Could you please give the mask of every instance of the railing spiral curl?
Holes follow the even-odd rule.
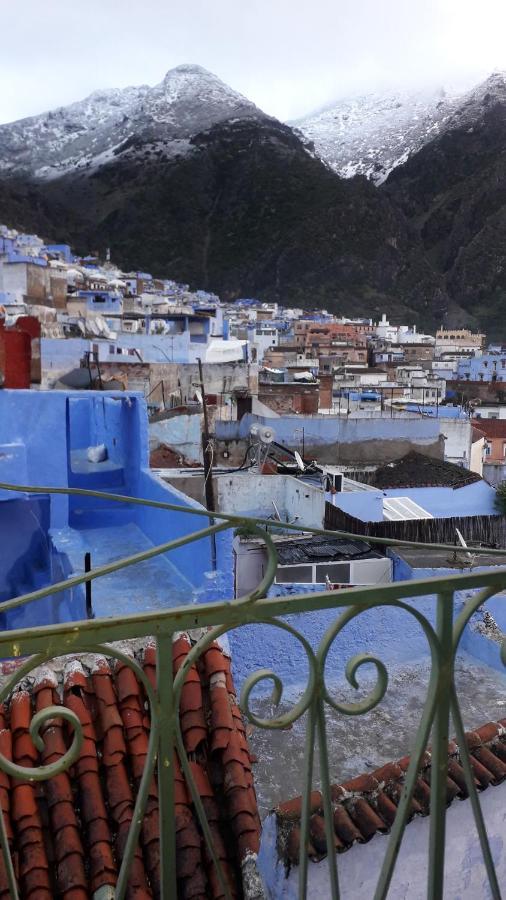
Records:
[[[448,724],[452,716],[492,896],[501,897],[478,797],[454,681],[454,660],[467,625],[483,604],[506,585],[506,569],[334,592],[265,599],[276,573],[277,559],[275,545],[266,528],[313,532],[336,538],[350,535],[263,520],[213,513],[210,524],[198,531],[7,602],[2,611],[94,579],[230,528],[264,541],[267,557],[266,571],[259,584],[244,597],[124,617],[120,621],[97,620],[0,633],[0,656],[30,656],[0,687],[0,702],[4,701],[19,681],[44,662],[67,653],[102,653],[127,665],[143,685],[152,715],[147,761],[135,802],[135,808],[114,896],[125,897],[130,866],[140,833],[150,785],[157,759],[160,784],[170,784],[173,751],[177,750],[199,822],[225,896],[229,894],[185,749],[178,712],[183,684],[189,670],[213,642],[239,626],[260,624],[290,633],[301,649],[308,666],[307,682],[290,709],[264,719],[254,711],[256,690],[271,687],[274,706],[279,707],[284,695],[283,680],[274,668],[261,668],[249,675],[242,686],[240,705],[248,721],[262,729],[284,729],[307,714],[304,784],[300,836],[299,897],[307,897],[307,854],[314,755],[317,747],[321,764],[321,789],[327,846],[334,847],[333,822],[325,712],[327,707],[341,715],[354,716],[371,712],[384,698],[388,688],[388,667],[373,650],[352,656],[345,665],[345,677],[352,689],[360,690],[360,675],[367,664],[375,669],[375,683],[367,696],[348,704],[335,699],[327,670],[334,642],[349,623],[366,611],[382,606],[398,609],[415,618],[425,634],[431,657],[430,681],[400,800],[374,897],[387,897],[421,762],[433,728],[431,791],[432,795],[430,895],[441,896],[445,808],[444,777],[448,748]],[[70,746],[57,762],[35,768],[20,767],[0,755],[0,768],[14,778],[41,781],[68,769],[79,756],[83,738],[79,718],[63,707],[52,706],[33,716],[30,733],[38,750],[43,749],[43,728],[52,717],[65,718],[72,734]],[[110,641],[154,636],[158,642],[158,667],[163,676],[155,691],[139,664]],[[33,488],[0,484],[0,488],[43,493],[81,494],[211,518],[209,512],[160,502],[78,489]],[[341,610],[316,647],[284,616],[331,609]],[[171,647],[174,633],[204,629],[172,681]],[[437,620],[435,625],[405,597],[414,598],[436,592]],[[0,809],[0,844],[5,855],[12,899],[18,896]],[[454,546],[422,544],[366,537],[369,543],[454,550]],[[453,619],[454,593],[461,589],[478,590]],[[334,853],[328,856],[331,897],[339,897],[338,873]],[[168,869],[162,878],[163,898],[175,896],[175,874]],[[506,551],[482,550],[488,554],[506,558]],[[160,802],[170,811],[170,803],[160,791]],[[506,666],[506,641],[499,652]],[[171,854],[163,851],[163,868]],[[176,846],[171,833],[173,855]]]

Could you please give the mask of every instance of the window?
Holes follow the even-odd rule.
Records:
[[[388,521],[399,521],[421,519],[433,519],[433,515],[420,506],[409,497],[390,497],[383,500],[383,511],[384,519]]]
[[[484,455],[488,457],[489,456],[491,455],[491,443],[488,441],[486,441],[484,447]]]
[[[350,584],[350,564],[341,562],[342,563],[329,563],[316,565],[316,583],[325,583],[327,576],[331,583]]]
[[[276,583],[312,583],[313,568],[312,565],[288,565],[284,566],[278,566],[276,574]]]

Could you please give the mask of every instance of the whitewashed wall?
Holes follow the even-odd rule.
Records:
[[[445,858],[445,900],[486,900],[490,896],[477,833],[469,800],[455,800],[447,811],[447,844]],[[429,818],[418,817],[407,825],[389,893],[389,900],[425,900],[427,893],[427,867]],[[356,845],[337,858],[341,895],[341,900],[367,900],[372,899],[388,842],[388,835],[376,835],[369,843]],[[269,816],[264,825],[259,863],[270,900],[298,900],[298,867],[293,867],[287,879],[284,865],[277,860],[275,816]],[[480,797],[500,887],[506,892],[506,784],[489,788]],[[308,898],[322,900],[330,897],[327,861],[316,863],[309,862]]]

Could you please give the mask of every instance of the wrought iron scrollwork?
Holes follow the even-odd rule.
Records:
[[[300,847],[299,896],[305,899],[307,891],[307,853],[314,754],[318,747],[321,765],[321,784],[327,846],[333,847],[331,794],[325,715],[326,707],[344,716],[364,715],[379,706],[388,689],[388,667],[372,650],[352,656],[346,663],[344,675],[351,688],[360,690],[360,676],[365,665],[374,667],[375,682],[368,694],[355,702],[340,702],[333,695],[327,667],[335,640],[355,618],[376,607],[396,608],[415,618],[425,633],[431,659],[430,680],[401,796],[376,889],[377,900],[387,897],[421,763],[434,722],[437,727],[433,750],[436,765],[434,797],[430,845],[437,864],[431,882],[432,896],[442,889],[442,862],[435,837],[444,832],[445,798],[441,790],[447,744],[445,721],[451,712],[493,898],[501,897],[476,788],[454,681],[454,662],[465,628],[484,602],[506,585],[506,569],[345,591],[265,599],[277,573],[276,546],[267,527],[300,532],[304,527],[259,519],[249,519],[161,502],[79,489],[0,485],[0,489],[89,496],[203,517],[210,523],[206,528],[1,604],[2,612],[94,579],[228,529],[237,528],[241,534],[264,540],[267,562],[265,573],[257,586],[245,596],[227,601],[181,607],[117,620],[94,620],[0,634],[0,655],[31,656],[1,685],[0,702],[35,668],[54,657],[93,652],[117,659],[134,671],[147,696],[152,718],[147,760],[138,791],[115,896],[125,897],[129,871],[139,836],[154,768],[158,759],[159,780],[170,795],[173,753],[177,750],[199,822],[225,896],[230,897],[214,848],[210,829],[185,749],[179,719],[181,692],[188,670],[211,645],[231,630],[246,625],[262,624],[289,633],[302,649],[308,666],[307,681],[290,709],[264,719],[255,712],[253,700],[257,689],[270,687],[273,706],[280,707],[284,692],[283,680],[274,669],[261,668],[249,675],[242,687],[240,703],[247,720],[262,729],[285,729],[307,713]],[[0,769],[17,778],[40,781],[66,771],[78,757],[84,740],[78,716],[61,706],[52,706],[34,715],[29,729],[37,749],[43,749],[43,726],[53,717],[65,718],[72,734],[70,746],[55,764],[30,768],[20,767],[0,755]],[[158,685],[155,691],[139,664],[110,641],[152,636],[158,641]],[[175,854],[174,822],[169,818],[172,799],[160,791],[162,857],[162,884],[168,885],[167,894],[175,889],[175,873],[169,865]],[[341,609],[315,649],[301,631],[281,617],[318,610]],[[192,647],[172,680],[172,637],[177,631],[207,628]],[[437,592],[437,626],[404,597],[416,597]],[[13,900],[18,896],[2,813],[0,808],[0,840]],[[452,626],[454,593],[462,588],[477,590],[456,616]],[[335,854],[328,853],[330,889],[333,900],[340,895]],[[370,542],[439,549],[443,546],[367,538]],[[331,537],[346,537],[346,533],[304,529]],[[506,666],[506,640],[501,645],[501,660]],[[505,549],[491,554],[505,557]]]

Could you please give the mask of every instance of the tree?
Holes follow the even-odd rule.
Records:
[[[495,507],[497,510],[499,512],[506,515],[506,481],[501,481],[498,485],[496,490]]]

